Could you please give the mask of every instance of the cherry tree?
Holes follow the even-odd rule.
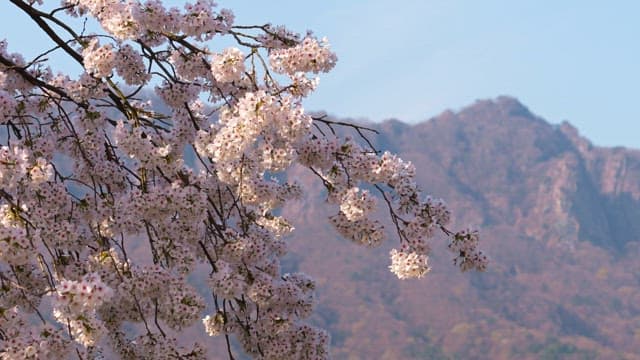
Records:
[[[455,232],[447,228],[451,215],[443,202],[423,195],[414,181],[415,167],[394,155],[376,150],[367,139],[372,129],[305,113],[301,101],[318,87],[317,74],[330,71],[338,61],[328,42],[309,33],[300,35],[278,25],[235,25],[233,13],[209,0],[198,0],[178,8],[166,8],[160,0],[47,0],[9,0],[52,41],[53,46],[31,60],[12,50],[17,44],[0,43],[0,350],[0,358],[87,359],[106,353],[125,359],[209,358],[202,344],[183,344],[170,335],[197,323],[207,335],[225,338],[226,347],[219,350],[233,360],[232,337],[249,356],[266,359],[320,359],[329,357],[329,334],[305,322],[314,309],[314,279],[302,273],[281,273],[279,259],[287,253],[287,242],[297,240],[289,220],[280,214],[284,205],[301,197],[305,191],[297,182],[284,180],[289,167],[302,165],[326,188],[327,204],[336,214],[327,219],[344,238],[365,246],[377,246],[387,237],[395,238],[397,249],[392,250],[390,270],[402,279],[423,277],[428,271],[429,240],[437,233],[445,234],[460,270],[484,270],[488,261],[478,248],[478,233],[467,230]],[[84,70],[77,74],[56,73],[48,59],[52,53],[65,56]],[[187,280],[188,275],[206,277],[207,291],[198,291]],[[88,33],[79,20],[91,18],[99,24],[100,33]],[[389,216],[389,231],[374,213],[379,207]],[[143,255],[132,255],[133,249],[144,248]],[[209,272],[193,271],[207,265]],[[341,137],[347,130],[353,137]]]

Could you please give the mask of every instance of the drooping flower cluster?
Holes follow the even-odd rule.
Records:
[[[458,265],[463,272],[473,269],[480,271],[485,271],[488,264],[488,257],[478,248],[479,244],[479,234],[477,230],[463,230],[458,232],[451,238],[451,242],[448,246],[449,250],[456,254],[457,256],[454,260],[454,264]]]
[[[452,236],[450,246],[462,271],[487,268],[475,231],[454,233],[446,229],[451,216],[443,202],[422,196],[416,184],[414,165],[386,152],[380,154],[363,135],[363,142],[331,135],[350,128],[360,135],[371,129],[306,114],[301,103],[318,85],[317,73],[331,71],[337,59],[325,39],[319,40],[309,33],[304,37],[279,26],[235,26],[231,10],[217,10],[212,0],[197,0],[181,8],[166,8],[160,0],[64,0],[59,9],[40,11],[41,0],[19,7],[36,21],[66,55],[85,69],[81,74],[61,74],[48,67],[44,56],[29,62],[20,54],[9,52],[7,41],[0,41],[0,358],[98,358],[106,345],[111,353],[123,358],[162,359],[184,358],[207,359],[201,344],[184,344],[174,338],[175,333],[202,321],[202,330],[212,336],[233,336],[248,355],[263,359],[328,359],[329,334],[306,323],[316,303],[314,280],[302,273],[282,274],[279,261],[288,251],[287,241],[296,232],[281,208],[304,195],[304,189],[286,174],[292,166],[303,166],[325,186],[328,205],[336,212],[328,220],[342,236],[358,244],[377,247],[388,235],[378,204],[383,204],[402,249],[391,251],[391,269],[400,279],[422,277],[428,270],[429,241],[439,229]],[[64,15],[94,17],[105,32],[97,35],[42,24],[64,24]],[[210,51],[208,40],[225,35],[237,46]],[[145,84],[154,84],[155,91],[143,90]],[[208,288],[197,292],[194,282]]]
[[[362,190],[356,187],[354,187],[346,191],[341,200],[340,207],[341,213],[345,215],[346,219],[350,221],[356,221],[366,217],[374,208],[376,204],[375,198],[366,190]]]
[[[431,269],[428,265],[428,257],[424,254],[420,254],[413,252],[398,251],[393,248],[390,254],[392,263],[390,266],[390,270],[400,279],[417,278],[423,277]]]

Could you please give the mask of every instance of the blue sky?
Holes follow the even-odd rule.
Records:
[[[504,0],[456,1],[405,0],[401,1],[363,0],[341,1],[336,0],[312,1],[273,0],[262,2],[245,0],[221,1],[221,6],[233,9],[240,24],[284,24],[297,31],[313,30],[318,36],[327,36],[339,58],[336,70],[322,77],[318,91],[305,103],[309,110],[325,110],[333,115],[376,120],[395,118],[409,122],[424,120],[449,108],[454,110],[482,99],[506,95],[517,97],[535,113],[553,123],[568,120],[597,145],[640,147],[640,1],[508,1]],[[11,50],[29,52],[41,47],[42,41],[23,15],[13,12],[7,1],[0,2],[0,38],[9,37]],[[165,4],[182,5],[184,1],[170,0]]]

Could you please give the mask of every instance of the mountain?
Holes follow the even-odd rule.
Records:
[[[395,244],[391,241],[374,250],[359,247],[339,238],[324,219],[334,211],[319,203],[321,197],[312,195],[284,211],[295,219],[297,234],[291,241],[291,253],[285,258],[284,269],[309,272],[318,280],[319,310],[313,321],[331,331],[335,359],[441,359],[575,358],[640,359],[640,345],[640,150],[595,147],[569,124],[551,125],[511,97],[480,101],[457,112],[450,111],[412,126],[395,120],[370,125],[382,133],[372,139],[377,148],[390,150],[417,165],[417,181],[428,194],[445,199],[454,214],[455,228],[470,225],[480,227],[483,247],[492,259],[487,273],[461,274],[451,264],[444,239],[434,240],[433,271],[422,280],[400,281],[388,271],[388,252]],[[321,186],[300,168],[292,173],[314,194],[320,194]]]

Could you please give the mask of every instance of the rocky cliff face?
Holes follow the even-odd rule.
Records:
[[[323,220],[328,214],[310,197],[289,212],[298,214],[299,240],[294,240],[287,266],[313,274],[319,281],[321,311],[316,321],[334,333],[334,354],[340,358],[433,358],[444,357],[480,358],[547,357],[559,356],[636,358],[634,353],[640,353],[640,263],[637,259],[640,245],[640,151],[621,148],[602,148],[594,146],[569,124],[552,125],[535,115],[513,98],[502,97],[479,102],[457,112],[448,111],[428,121],[412,126],[394,120],[376,125],[382,133],[375,141],[378,148],[390,150],[415,163],[418,170],[418,182],[429,193],[446,200],[454,212],[456,225],[476,225],[482,229],[484,246],[492,257],[491,269],[485,274],[460,275],[450,266],[444,246],[433,245],[438,259],[428,279],[414,282],[400,282],[386,271],[389,244],[371,253],[341,241]],[[297,176],[311,187],[316,186],[300,172]]]

